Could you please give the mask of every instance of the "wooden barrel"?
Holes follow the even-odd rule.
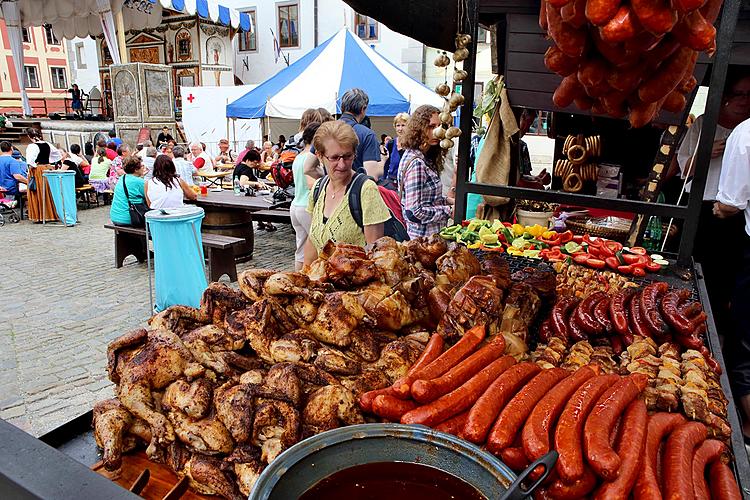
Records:
[[[202,222],[202,232],[222,235],[246,239],[243,244],[234,248],[235,258],[236,262],[243,262],[252,258],[254,243],[254,234],[251,213],[243,210],[222,208],[204,206],[205,213],[205,217]]]

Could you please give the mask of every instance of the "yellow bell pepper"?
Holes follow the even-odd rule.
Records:
[[[543,234],[546,230],[546,228],[541,226],[537,224],[534,225],[529,227],[525,228],[527,232],[528,232],[535,238],[537,238]]]
[[[488,233],[482,234],[480,230],[480,238],[482,243],[489,244],[494,244],[498,243],[498,235],[495,233]]]
[[[467,246],[468,249],[479,249],[482,243],[481,240],[476,242],[475,242],[468,245]]]
[[[507,248],[507,253],[510,255],[519,256],[523,255],[523,251],[520,249],[511,246]]]
[[[511,228],[515,236],[520,237],[523,235],[526,230],[526,229],[523,225],[519,224],[513,224]]]
[[[542,235],[542,238],[547,239],[552,239],[556,237],[557,233],[558,232],[546,230]]]

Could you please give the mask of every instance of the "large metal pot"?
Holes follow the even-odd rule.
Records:
[[[286,500],[300,497],[304,492],[323,479],[343,469],[369,463],[397,461],[422,464],[440,469],[462,479],[475,488],[488,499],[498,499],[505,496],[516,477],[508,467],[492,455],[472,444],[457,437],[422,426],[395,424],[364,424],[339,428],[319,434],[298,443],[280,455],[263,471],[249,496],[249,500]]]

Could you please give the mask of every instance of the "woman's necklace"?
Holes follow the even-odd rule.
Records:
[[[336,199],[337,194],[341,194],[342,192],[346,187],[347,186],[343,186],[343,187],[337,190],[331,192],[330,196],[332,200]]]

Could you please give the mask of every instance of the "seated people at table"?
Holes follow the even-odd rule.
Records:
[[[362,186],[361,192],[362,218],[363,228],[359,226],[352,216],[349,205],[348,187],[351,183],[355,173],[352,168],[359,139],[351,126],[341,121],[331,121],[321,124],[313,139],[316,154],[325,167],[329,175],[318,180],[312,189],[312,193],[309,197],[308,210],[311,214],[311,223],[309,235],[304,251],[304,263],[309,264],[314,261],[325,244],[330,240],[339,243],[345,243],[363,246],[372,243],[384,234],[383,223],[390,218],[390,212],[381,197],[378,188],[374,182],[368,179]],[[316,201],[314,195],[315,189],[320,183],[321,187]]]
[[[268,170],[276,159],[278,158],[278,154],[273,150],[273,144],[269,141],[263,142],[263,149],[260,154],[261,156],[261,170]]]
[[[310,150],[314,136],[320,126],[320,122],[309,122],[302,133],[303,150],[296,157],[292,165],[295,193],[290,208],[290,216],[296,237],[295,270],[301,270],[304,264],[304,246],[307,240],[311,223],[311,216],[307,209],[310,189],[316,180],[304,174],[304,163],[306,156],[311,154]]]
[[[19,183],[26,185],[28,182],[22,163],[12,157],[13,148],[11,144],[5,140],[0,143],[0,186],[6,190],[4,194],[6,198],[14,198],[19,192]]]
[[[157,145],[167,144],[170,141],[174,141],[174,139],[170,133],[170,128],[167,126],[163,126],[162,131],[158,134],[157,139]]]
[[[107,157],[106,148],[99,148],[96,153],[91,164],[91,167],[89,177],[89,182],[95,189],[99,193],[111,189],[109,173],[111,165],[111,160]]]
[[[146,156],[146,152],[148,148],[153,146],[153,144],[150,140],[146,140],[141,144],[138,145],[137,151],[138,152],[134,153],[142,159]]]
[[[236,158],[236,154],[231,150],[230,145],[228,139],[221,138],[218,143],[219,153],[215,159],[215,165],[226,164],[230,164],[234,163]]]
[[[259,182],[255,173],[255,169],[259,168],[260,160],[260,154],[255,150],[249,150],[244,156],[240,164],[236,166],[233,172],[232,179],[233,184],[235,179],[239,179],[240,184],[243,188],[247,187],[251,187],[255,189],[260,189],[266,186],[263,183]]]
[[[184,158],[185,154],[185,150],[184,147],[178,145],[173,148],[172,155],[175,168],[179,177],[185,181],[188,186],[196,185],[193,178],[198,169],[191,163]]]
[[[172,208],[177,208],[184,205],[184,198],[191,200],[197,199],[197,193],[182,179],[178,176],[172,159],[165,155],[162,155],[156,158],[154,165],[153,177],[145,184],[145,195],[146,201],[151,209]]]
[[[237,155],[234,162],[235,166],[239,165],[240,164],[242,159],[246,153],[250,150],[256,149],[255,144],[253,140],[248,140],[245,145],[245,148],[237,154]]]
[[[195,167],[199,170],[213,170],[213,162],[209,155],[205,151],[201,143],[194,142],[189,145],[191,154],[190,156],[190,160]]]
[[[157,149],[152,146],[144,149],[145,154],[142,158],[142,162],[144,166],[145,170],[144,176],[144,180],[147,181],[152,177],[153,173],[153,169],[155,160],[157,156]]]
[[[173,148],[176,146],[168,142],[168,144],[164,145],[161,146],[159,155],[165,155],[169,157],[169,158],[173,158]]]
[[[121,144],[117,149],[117,156],[113,161],[112,159],[111,175],[117,175],[118,178],[124,174],[123,164],[125,159],[131,156],[131,151],[129,146],[125,144]]]
[[[114,225],[121,226],[130,226],[131,222],[128,199],[132,205],[146,203],[144,188],[144,181],[143,177],[145,170],[141,160],[138,156],[134,155],[127,158],[123,165],[124,174],[116,184],[110,210],[110,217]],[[125,195],[124,183],[127,183],[128,196]]]
[[[439,145],[440,140],[433,137],[432,130],[440,124],[438,108],[430,105],[423,105],[416,109],[408,123],[402,139],[405,150],[401,158],[398,173],[398,183],[407,231],[411,239],[434,234],[447,225],[453,209],[453,200],[443,196],[440,175],[443,168],[445,152]]]

